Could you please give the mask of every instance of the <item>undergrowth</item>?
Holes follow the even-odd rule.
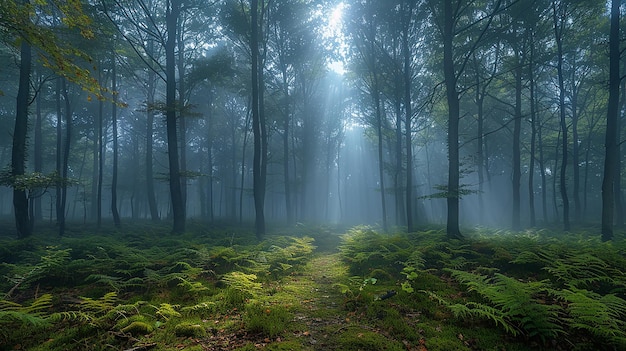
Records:
[[[226,227],[207,228],[193,223],[188,234],[173,236],[159,226],[147,225],[118,230],[73,232],[62,238],[47,234],[19,241],[11,239],[0,240],[0,350],[90,350],[119,349],[190,350],[215,349],[323,350],[452,350],[508,349],[612,350],[626,349],[626,245],[622,239],[607,243],[583,232],[562,237],[545,230],[515,233],[477,229],[464,240],[448,240],[442,229],[427,229],[412,233],[380,233],[369,227],[355,227],[342,234],[340,245],[329,229],[298,226],[296,235],[269,235],[265,241],[257,242],[253,233]],[[322,254],[341,258],[344,269],[319,273],[310,263]],[[316,250],[319,237],[325,251],[339,250],[337,255]],[[306,281],[305,273],[317,277],[315,281]],[[320,291],[323,281],[332,292]],[[316,328],[321,336],[311,337]]]

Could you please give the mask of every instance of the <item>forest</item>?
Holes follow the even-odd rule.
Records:
[[[618,350],[626,347],[626,258],[624,190],[626,142],[626,45],[625,4],[617,0],[0,0],[0,293],[0,350],[396,350]]]

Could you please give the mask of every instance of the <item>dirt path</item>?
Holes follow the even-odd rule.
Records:
[[[285,288],[294,287],[293,291],[302,296],[297,296],[305,311],[296,313],[294,322],[306,324],[307,330],[302,332],[299,336],[307,338],[304,344],[312,350],[327,350],[332,349],[332,345],[328,344],[329,338],[332,334],[337,332],[346,321],[346,312],[343,308],[344,298],[337,287],[333,286],[337,282],[344,281],[347,274],[347,267],[340,259],[338,254],[322,253],[308,262],[301,274],[289,278],[284,280]]]

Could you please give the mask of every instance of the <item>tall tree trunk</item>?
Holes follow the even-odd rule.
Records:
[[[288,78],[287,69],[287,65],[282,61],[280,65],[282,81],[282,87],[285,101],[284,106],[283,135],[282,134],[283,154],[283,176],[284,180],[285,202],[287,218],[287,223],[292,225],[295,221],[294,210],[292,204],[291,186],[290,181],[289,142],[291,115],[291,109]]]
[[[562,201],[563,211],[563,228],[566,232],[570,230],[569,200],[567,190],[567,176],[568,154],[568,130],[566,121],[565,90],[563,72],[563,67],[564,55],[562,46],[563,44],[563,23],[564,19],[558,19],[556,2],[552,1],[555,41],[557,45],[557,71],[559,95],[559,109],[561,137],[562,157],[560,173],[560,193]],[[562,3],[560,6],[564,6]]]
[[[98,189],[99,169],[99,132],[100,124],[99,119],[101,118],[100,109],[101,102],[98,101],[98,113],[95,117],[93,122],[94,124],[94,133],[92,147],[92,165],[90,201],[91,201],[90,216],[91,220],[96,220],[98,211],[97,206],[97,193]]]
[[[387,214],[384,175],[383,141],[382,124],[382,110],[378,80],[378,74],[376,68],[372,73],[374,81],[372,89],[373,98],[374,98],[376,118],[376,130],[378,142],[378,162],[380,190],[381,197],[382,215],[383,229],[386,233],[388,229]]]
[[[69,158],[71,146],[72,128],[72,114],[67,83],[66,79],[62,79],[62,92],[64,100],[65,110],[64,108],[65,116],[65,138],[63,148],[63,158],[62,175],[63,181],[61,197],[60,214],[61,214],[59,224],[59,237],[65,234],[66,221],[67,195],[68,190],[67,181],[69,175]]]
[[[118,165],[118,140],[117,117],[117,94],[115,94],[117,86],[115,54],[113,51],[112,60],[112,91],[114,92],[114,96],[112,104],[112,119],[113,141],[113,157],[112,174],[111,197],[111,208],[114,224],[118,229],[121,225],[120,216],[118,211],[117,202]]]
[[[454,18],[451,0],[444,0],[444,12],[443,45],[444,49],[443,64],[444,79],[446,90],[446,94],[448,109],[448,133],[447,137],[448,145],[448,156],[449,160],[448,171],[447,196],[447,236],[451,238],[462,238],[459,226],[459,188],[460,184],[459,159],[459,131],[460,109],[459,98],[456,85],[457,81],[454,65],[453,49],[454,29],[455,18]]]
[[[615,224],[618,228],[624,228],[626,214],[624,211],[624,200],[622,194],[622,166],[623,162],[622,159],[624,152],[626,149],[626,143],[622,138],[623,136],[624,120],[626,104],[626,80],[621,78],[620,93],[621,97],[620,106],[618,109],[618,113],[616,131],[617,129],[616,141],[617,145],[616,150],[616,160],[614,182]],[[625,60],[623,68],[626,67],[626,62]]]
[[[97,223],[98,229],[101,225],[102,221],[102,200],[103,178],[104,167],[105,161],[104,132],[104,102],[99,100],[98,115],[98,129],[97,133],[98,143],[98,163],[99,161],[98,172],[97,197],[96,196],[97,206]]]
[[[239,205],[239,224],[243,224],[243,202],[245,181],[246,157],[246,153],[248,141],[249,132],[250,124],[250,119],[251,111],[249,108],[246,116],[242,147],[241,165],[240,172],[240,182]]]
[[[475,101],[477,108],[477,155],[476,159],[478,178],[478,202],[479,224],[484,225],[484,211],[485,213],[484,201],[485,165],[484,146],[484,92],[486,87],[481,88],[481,83],[480,76],[476,73],[475,80],[476,88]],[[476,66],[478,68],[477,63]]]
[[[173,220],[173,233],[181,233],[185,231],[185,208],[183,200],[181,185],[181,179],[178,148],[177,122],[176,69],[175,56],[177,23],[179,18],[180,12],[181,0],[169,0],[169,5],[166,12],[167,39],[165,44],[166,62],[166,123],[168,151],[169,176],[169,183]]]
[[[619,36],[619,28],[620,0],[612,0],[611,11],[609,45],[609,96],[607,112],[607,120],[605,140],[605,153],[604,172],[602,186],[602,221],[601,225],[602,241],[613,240],[614,201],[615,193],[614,191],[617,160],[617,127],[619,100],[619,83],[620,79],[619,64],[620,57]]]
[[[512,181],[513,189],[512,224],[512,228],[515,232],[521,229],[520,213],[521,207],[521,196],[520,192],[521,184],[521,150],[520,143],[522,112],[522,68],[522,61],[520,55],[520,50],[516,49],[516,66],[514,71],[515,83],[515,97],[514,118],[513,141],[513,168]]]
[[[187,127],[186,112],[187,112],[185,107],[186,103],[185,69],[185,44],[183,34],[183,24],[182,18],[178,23],[178,38],[177,42],[178,50],[178,59],[177,63],[178,77],[178,94],[179,98],[178,103],[179,113],[178,120],[179,124],[180,160],[180,168],[183,173],[181,180],[181,189],[183,205],[185,209],[185,214],[187,211],[187,176],[188,172],[187,165],[187,155],[186,151],[187,147],[186,132]]]
[[[61,77],[57,77],[55,84],[55,99],[56,121],[56,172],[59,178],[62,176],[63,135],[62,122],[61,95]],[[61,204],[62,192],[62,183],[57,183],[55,190],[55,212],[57,225],[61,224],[63,212]]]
[[[412,233],[415,229],[413,207],[413,163],[412,140],[412,111],[411,88],[412,88],[411,53],[409,43],[409,33],[411,18],[413,11],[413,2],[409,1],[409,9],[405,12],[407,15],[403,17],[406,22],[404,24],[404,30],[402,39],[403,63],[403,71],[405,119],[405,137],[406,159],[406,205],[407,231]]]
[[[153,165],[154,129],[154,103],[156,79],[156,75],[152,68],[148,69],[147,86],[147,113],[146,148],[146,168],[145,173],[147,197],[151,220],[155,222],[159,221],[159,216],[156,199],[154,185]],[[153,56],[154,52],[154,43],[151,39],[148,43],[148,51],[150,56]]]
[[[572,78],[571,106],[572,120],[571,124],[572,128],[572,153],[573,187],[572,192],[574,204],[574,218],[578,221],[582,221],[582,208],[580,198],[580,149],[579,145],[578,122],[579,117],[578,112],[578,99],[580,88],[580,83],[577,87],[576,80],[579,79],[583,80],[578,76],[575,62],[572,68]],[[572,61],[576,62],[576,58]]]
[[[251,0],[251,66],[252,94],[252,110],[253,132],[254,144],[253,167],[253,190],[255,214],[255,230],[256,236],[259,240],[263,238],[265,234],[264,196],[263,171],[262,173],[263,163],[263,127],[264,123],[261,121],[260,100],[260,84],[259,79],[262,68],[259,64],[259,7],[258,0]]]
[[[18,91],[16,102],[16,116],[13,137],[11,166],[12,176],[15,177],[25,174],[25,169],[26,151],[28,127],[28,111],[30,96],[30,80],[32,60],[32,52],[30,44],[26,40],[22,40],[20,48],[20,71]],[[13,201],[15,220],[18,238],[25,238],[31,235],[33,230],[33,219],[29,214],[29,202],[25,189],[20,189],[13,187]]]
[[[540,170],[541,182],[541,194],[542,214],[544,223],[548,223],[548,216],[547,193],[547,182],[544,152],[543,137],[543,125],[540,120],[537,120],[538,129],[537,132],[537,141],[538,145],[539,157],[538,161]]]
[[[528,63],[528,68],[529,86],[530,90],[529,94],[531,133],[529,165],[528,191],[529,199],[529,207],[530,227],[536,227],[536,217],[535,200],[534,185],[536,146],[537,128],[536,118],[535,99],[534,61],[534,36],[533,29],[530,29],[530,38],[529,42],[530,48],[530,55]]]
[[[43,146],[42,119],[43,119],[42,112],[42,94],[38,92],[36,99],[36,118],[34,128],[34,148],[33,152],[34,156],[34,172],[43,173]],[[34,203],[31,204],[33,210],[32,214],[33,220],[41,220],[43,217],[41,195],[40,191],[34,199],[31,197],[30,201]],[[39,79],[41,85],[43,78],[40,74]]]

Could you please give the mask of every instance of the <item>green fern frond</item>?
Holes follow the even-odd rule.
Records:
[[[107,292],[101,299],[97,299],[82,297],[80,303],[80,309],[95,316],[105,315],[116,307],[118,303],[117,296],[117,292]]]
[[[91,323],[95,321],[95,318],[91,315],[87,313],[80,311],[65,311],[59,312],[54,313],[49,316],[48,320],[53,323],[71,321],[86,322]]]
[[[39,327],[47,325],[48,323],[47,319],[39,316],[34,315],[20,311],[0,311],[0,326],[1,326],[18,322],[21,324],[31,325],[35,327]]]
[[[222,277],[222,281],[223,281],[231,288],[249,295],[254,296],[260,292],[262,288],[262,284],[256,281],[258,277],[254,274],[248,274],[238,271],[234,271],[226,274]]]
[[[487,305],[475,302],[467,302],[469,303],[462,304],[458,303],[449,305],[448,307],[457,318],[467,318],[471,317],[489,320],[503,328],[505,332],[509,333],[514,336],[519,335],[519,330],[508,320],[507,315],[498,309]]]
[[[570,290],[566,289],[560,291],[559,296],[567,303],[566,310],[568,315],[565,319],[572,328],[586,330],[598,337],[624,341],[626,338],[626,301],[620,297],[610,294],[603,296],[594,292],[576,288]]]
[[[210,315],[215,312],[216,308],[216,302],[204,302],[191,306],[185,306],[180,310],[188,315],[193,315],[206,316]]]
[[[48,311],[52,306],[52,294],[44,294],[36,299],[29,305],[24,306],[20,304],[5,300],[0,300],[0,326],[17,322],[34,326],[43,326],[47,324]]]
[[[448,270],[455,279],[468,287],[468,291],[475,291],[489,302],[492,306],[500,311],[510,321],[517,324],[530,336],[537,336],[543,339],[547,337],[553,337],[564,332],[559,323],[559,314],[562,309],[559,305],[546,303],[542,301],[551,295],[552,290],[546,281],[530,282],[522,282],[499,273],[495,273],[493,277],[455,270]]]
[[[111,287],[113,290],[118,291],[121,289],[122,278],[114,276],[103,274],[92,274],[86,277],[85,280],[87,282],[91,282],[93,283]]]
[[[174,305],[166,303],[161,303],[156,309],[155,315],[159,316],[165,320],[166,321],[172,318],[173,317],[181,317],[181,314],[176,310],[180,308],[180,305]]]

